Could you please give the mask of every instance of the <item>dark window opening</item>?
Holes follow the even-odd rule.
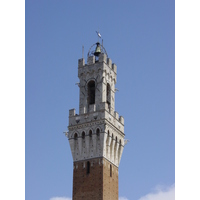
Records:
[[[97,136],[101,135],[100,134],[100,129],[98,128],[96,132]]]
[[[90,162],[88,160],[87,165],[87,174],[91,173],[90,172]]]
[[[82,132],[82,138],[85,139],[85,132]]]
[[[92,130],[89,131],[89,136],[92,137]]]
[[[74,139],[77,140],[78,136],[76,132],[74,135]]]
[[[110,163],[110,177],[112,177],[112,165]]]
[[[94,104],[95,104],[95,81],[90,81],[88,84],[88,101],[89,105]]]

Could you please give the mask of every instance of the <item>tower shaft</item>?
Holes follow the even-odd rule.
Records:
[[[74,163],[73,182],[73,200],[87,199],[88,200],[111,200],[115,199],[118,200],[118,168],[104,158],[95,158],[97,159],[92,159],[84,161],[79,161]],[[90,165],[89,170],[88,168],[88,164]]]

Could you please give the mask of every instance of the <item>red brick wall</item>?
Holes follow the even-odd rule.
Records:
[[[118,200],[118,168],[105,159],[104,158],[103,173],[103,200]],[[110,163],[112,166],[112,177],[110,177]]]
[[[98,158],[96,159],[92,159],[83,161],[75,162],[74,161],[73,180],[73,200],[118,200],[118,169],[116,166],[112,165],[112,177],[110,177],[110,162],[103,158]],[[90,163],[90,172],[91,173],[87,174],[87,161],[91,162]]]

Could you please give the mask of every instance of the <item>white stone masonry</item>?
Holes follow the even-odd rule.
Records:
[[[104,54],[100,54],[98,61],[94,56],[88,57],[86,65],[84,59],[79,59],[78,64],[78,76],[80,80],[78,85],[80,90],[79,97],[79,114],[76,114],[75,109],[70,109],[69,114],[68,139],[69,141],[73,159],[74,162],[77,161],[92,159],[93,158],[104,157],[118,167],[120,162],[124,146],[124,118],[115,111],[115,93],[116,91],[115,86],[117,78],[117,66]]]

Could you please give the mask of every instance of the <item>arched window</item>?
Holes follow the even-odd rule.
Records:
[[[94,104],[95,104],[95,81],[91,80],[88,84],[88,103],[89,105]]]
[[[87,174],[91,173],[90,172],[90,162],[88,160],[87,165]]]
[[[100,134],[100,129],[98,127],[96,131],[97,136],[101,135]]]
[[[110,177],[112,177],[112,165],[110,163]]]
[[[85,139],[85,132],[83,130],[82,134],[82,138]]]
[[[106,101],[108,104],[109,106],[111,102],[111,95],[110,84],[107,83],[106,97]]]
[[[77,140],[78,136],[76,132],[74,135],[74,139]]]
[[[90,130],[89,133],[89,137],[92,137],[92,130]]]

